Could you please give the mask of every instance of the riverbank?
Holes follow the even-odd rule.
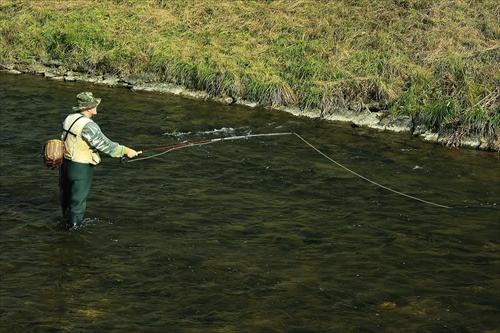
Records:
[[[166,91],[192,98],[208,99],[283,110],[297,115],[352,122],[357,125],[390,130],[404,130],[451,147],[467,146],[499,150],[500,111],[500,25],[497,20],[499,7],[494,0],[468,1],[421,1],[411,0],[374,3],[368,0],[319,2],[310,0],[232,1],[227,0],[187,1],[139,0],[70,1],[48,0],[27,1],[0,0],[0,63],[8,70],[41,74],[66,80],[81,80],[136,89]]]
[[[146,75],[132,75],[126,76],[89,74],[81,71],[68,70],[57,61],[47,59],[44,63],[34,61],[29,64],[24,63],[1,65],[1,71],[14,75],[24,74],[29,75],[40,75],[50,80],[61,80],[71,82],[79,81],[138,91],[149,91],[172,94],[191,99],[215,101],[226,105],[235,104],[242,105],[253,108],[260,107],[258,103],[240,98],[227,97],[223,98],[212,96],[205,91],[193,90],[181,85],[158,82],[157,78]],[[320,110],[314,110],[304,111],[297,107],[275,107],[274,109],[292,114],[298,117],[320,118],[329,121],[349,122],[355,126],[364,126],[376,129],[397,132],[406,132],[419,137],[426,141],[447,145],[453,133],[443,133],[433,132],[423,127],[416,127],[410,116],[392,115],[382,112],[373,112],[363,109],[356,111],[340,108],[333,113],[323,116]],[[475,149],[500,151],[500,139],[490,140],[477,135],[473,136],[461,137],[461,146]]]

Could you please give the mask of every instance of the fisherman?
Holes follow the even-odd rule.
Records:
[[[59,180],[61,195],[61,205],[63,216],[63,225],[68,228],[80,227],[83,222],[87,199],[92,185],[94,168],[100,161],[99,151],[112,157],[119,158],[125,155],[130,158],[136,157],[139,152],[110,140],[102,133],[100,128],[91,118],[97,114],[97,107],[102,99],[94,97],[91,92],[82,92],[77,95],[77,106],[73,107],[74,113],[68,115],[63,123],[62,139],[65,145],[64,161],[60,170]]]

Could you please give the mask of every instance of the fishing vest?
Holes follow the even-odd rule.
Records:
[[[82,131],[85,125],[92,121],[79,113],[75,113],[68,116],[63,123],[63,132],[61,137],[65,145],[65,149],[64,158],[71,161],[80,163],[97,165],[100,161],[100,157],[96,149],[90,146],[82,137]]]

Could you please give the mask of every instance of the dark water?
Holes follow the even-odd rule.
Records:
[[[499,153],[470,150],[450,150],[401,134],[385,133],[288,115],[280,112],[198,102],[160,94],[129,91],[79,83],[63,83],[30,76],[1,75],[1,206],[1,267],[0,332],[499,332],[500,242],[499,211],[500,202]],[[156,158],[123,165],[106,156],[96,170],[84,228],[70,233],[56,228],[59,217],[57,173],[44,167],[39,154],[44,141],[59,135],[60,123],[74,104],[76,93],[87,90],[103,98],[96,121],[111,139],[141,150],[175,143],[225,136],[295,131],[328,156],[368,178],[401,192],[453,208],[445,209],[403,197],[368,183],[334,164],[294,136],[266,137],[230,141],[177,150]]]

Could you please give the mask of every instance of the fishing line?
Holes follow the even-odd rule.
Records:
[[[394,190],[388,187],[371,180],[348,168],[336,161],[331,158],[322,152],[307,141],[299,135],[295,133],[294,134],[305,143],[320,154],[333,163],[347,171],[355,175],[360,178],[365,180],[377,186],[397,194],[425,203],[439,207],[444,208],[451,208],[451,207],[424,200],[404,193]]]
[[[159,153],[145,157],[130,159],[123,157],[120,162],[123,163],[129,163],[154,158],[165,154],[175,150],[189,147],[205,145],[224,141],[246,139],[257,137],[275,136],[294,135],[318,153],[327,159],[331,162],[352,174],[370,183],[386,190],[405,197],[424,203],[438,207],[451,209],[451,207],[418,198],[390,188],[365,177],[341,164],[321,151],[298,134],[293,132],[287,132],[283,133],[252,134],[237,136],[225,137],[195,141],[154,148],[154,151],[165,150]]]

